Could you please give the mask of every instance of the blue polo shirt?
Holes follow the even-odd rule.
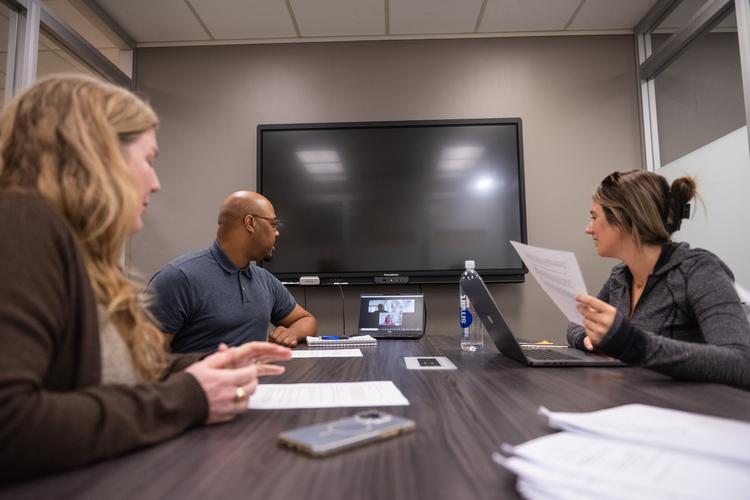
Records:
[[[221,341],[232,347],[253,340],[266,340],[269,323],[275,324],[290,314],[296,306],[293,296],[272,274],[252,263],[243,269],[237,268],[221,249],[217,240],[209,249],[184,255],[167,264],[150,279],[148,290],[155,298],[149,308],[165,332],[175,334],[170,347],[174,353],[215,351]]]

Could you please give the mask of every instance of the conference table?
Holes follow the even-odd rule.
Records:
[[[289,360],[285,375],[263,380],[270,383],[330,382],[392,380],[411,404],[380,409],[415,420],[416,430],[385,441],[365,445],[324,458],[314,458],[277,445],[277,435],[282,431],[352,415],[362,409],[344,408],[277,410],[250,410],[230,423],[198,428],[165,443],[98,464],[0,489],[0,498],[48,499],[53,498],[120,499],[204,498],[313,499],[477,499],[517,498],[514,475],[491,461],[491,454],[504,443],[517,444],[553,432],[538,412],[540,405],[554,411],[591,411],[636,402],[750,422],[750,392],[714,384],[679,382],[643,368],[529,368],[499,354],[490,342],[483,351],[470,353],[459,350],[457,335],[429,333],[419,340],[381,340],[376,347],[362,347],[363,358],[302,358]],[[405,369],[404,356],[446,355],[459,368],[455,371],[414,371]]]

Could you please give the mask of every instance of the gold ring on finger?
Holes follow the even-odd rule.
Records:
[[[237,386],[235,390],[235,394],[234,399],[237,403],[241,402],[245,399],[246,395],[246,393],[245,389],[241,386]]]

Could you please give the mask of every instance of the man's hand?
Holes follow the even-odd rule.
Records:
[[[269,336],[269,340],[288,347],[292,347],[297,346],[298,340],[295,334],[289,329],[283,326],[276,326]]]
[[[299,342],[304,342],[307,336],[317,336],[317,323],[315,318],[307,311],[297,304],[291,313],[275,324],[276,326],[270,334],[268,340],[283,345],[290,347],[295,347]]]

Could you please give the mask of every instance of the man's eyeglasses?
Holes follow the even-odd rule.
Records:
[[[278,218],[274,218],[263,216],[252,214],[248,214],[245,216],[249,216],[267,220],[274,229],[280,229],[283,225],[283,224]]]
[[[618,181],[622,174],[621,172],[617,171],[616,171],[606,176],[601,183],[601,185],[605,187],[617,185]]]

